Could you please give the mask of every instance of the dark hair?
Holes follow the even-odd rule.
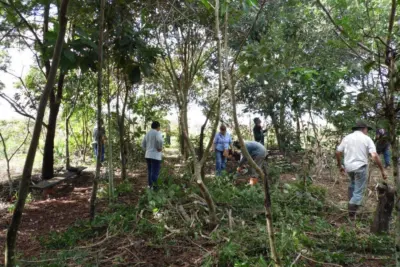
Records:
[[[262,120],[259,119],[259,117],[257,117],[253,119],[253,122],[256,123]]]
[[[234,141],[233,144],[233,146],[239,149],[241,148],[240,142],[238,141]]]
[[[157,121],[153,121],[151,125],[152,130],[153,129],[156,129],[160,127],[160,123]]]
[[[226,129],[227,129],[225,125],[221,125],[220,127],[220,131],[226,131]]]

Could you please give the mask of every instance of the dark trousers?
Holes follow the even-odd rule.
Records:
[[[157,182],[160,171],[161,165],[161,161],[159,160],[152,159],[146,158],[148,171],[148,182],[150,187],[155,187],[157,186]]]

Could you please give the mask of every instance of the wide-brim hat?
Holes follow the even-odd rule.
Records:
[[[373,128],[368,125],[364,122],[363,121],[359,121],[354,125],[356,126],[352,127],[352,130],[362,129],[364,128],[368,128],[368,130],[372,130]]]

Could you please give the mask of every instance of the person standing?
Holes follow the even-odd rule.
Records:
[[[157,120],[151,123],[151,129],[145,136],[142,142],[142,148],[145,152],[145,158],[147,163],[148,175],[148,183],[150,188],[156,188],[161,167],[162,154],[163,146],[163,139],[162,135],[160,131],[160,124]]]
[[[377,152],[379,156],[380,155],[383,154],[385,163],[385,168],[391,167],[390,166],[390,144],[387,132],[386,133],[385,129],[381,128],[376,131],[376,140],[375,138]]]
[[[215,152],[216,158],[216,175],[219,176],[221,175],[222,171],[226,169],[226,162],[229,155],[229,149],[232,148],[232,140],[230,134],[228,133],[225,125],[221,125],[220,128],[220,132],[216,134],[213,144],[213,151]]]
[[[352,220],[355,217],[357,210],[362,203],[363,197],[363,193],[367,185],[368,175],[368,155],[371,155],[372,158],[378,166],[381,172],[383,180],[387,178],[387,177],[379,157],[376,151],[375,145],[371,138],[367,134],[372,128],[363,122],[357,122],[355,126],[352,128],[353,132],[345,137],[337,148],[336,155],[337,163],[341,173],[347,173],[350,179],[350,182],[348,190],[348,199],[349,197],[348,208],[349,216]],[[344,167],[342,164],[342,154],[344,154]]]
[[[261,170],[263,170],[263,166],[267,155],[267,151],[265,147],[259,142],[253,141],[245,141],[245,146],[250,155],[255,162]],[[243,156],[239,163],[239,173],[243,165],[248,162],[247,161],[246,157]],[[250,169],[250,175],[253,177],[257,177],[259,176],[255,169],[251,168]],[[238,149],[242,149],[239,141],[235,141],[233,145]]]
[[[97,122],[95,125],[93,131],[93,140],[92,144],[94,149],[94,153],[97,160],[97,154],[99,150],[99,146],[100,148],[101,152],[101,162],[104,162],[105,152],[105,145],[106,137],[105,133],[104,122],[102,118],[100,121],[100,129],[98,129],[98,127]],[[100,139],[100,146],[98,143],[99,137]]]
[[[260,144],[264,145],[264,133],[267,132],[267,129],[263,130],[261,124],[262,123],[260,119],[257,117],[258,118],[254,118],[253,120],[255,124],[254,128],[253,129],[254,140],[257,142],[262,143]]]

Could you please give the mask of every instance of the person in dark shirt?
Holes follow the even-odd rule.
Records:
[[[262,143],[260,144],[264,145],[264,133],[267,132],[267,129],[263,130],[261,124],[261,120],[257,117],[258,118],[254,118],[253,122],[254,120],[255,125],[253,129],[254,140],[257,142]]]
[[[376,137],[375,140],[377,152],[379,155],[383,154],[385,163],[385,168],[391,167],[390,166],[390,144],[388,135],[384,128],[380,128],[382,129],[377,129],[376,133]]]

